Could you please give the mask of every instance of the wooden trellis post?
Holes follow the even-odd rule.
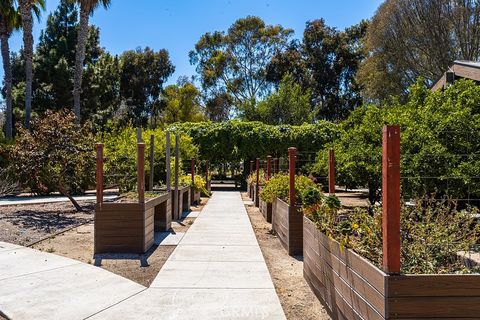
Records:
[[[195,159],[191,159],[191,175],[192,185],[194,184],[195,174]]]
[[[289,160],[289,193],[290,207],[294,207],[296,204],[295,183],[296,159],[297,148],[293,147],[288,148]]]
[[[252,159],[250,162],[250,169],[249,173],[252,173],[253,171],[253,165],[254,161]]]
[[[97,143],[95,144],[96,148],[96,201],[97,205],[101,205],[103,202],[103,165],[104,160],[103,157],[103,144],[101,143]]]
[[[383,268],[386,273],[393,274],[400,274],[400,127],[387,125],[383,129],[382,176],[382,221],[383,243]]]
[[[174,175],[175,173],[174,180],[174,213],[175,219],[178,219],[180,215],[179,208],[179,136],[177,133],[175,136],[175,170]]]
[[[150,167],[149,178],[149,190],[152,191],[153,191],[154,185],[154,135],[151,135],[150,138],[150,159],[149,163]]]
[[[270,156],[267,156],[267,162],[266,179],[267,181],[270,180],[271,174],[271,168],[272,156],[268,155]]]
[[[258,158],[256,158],[256,179],[255,192],[255,196],[254,200],[255,206],[259,207],[259,200],[258,202],[259,197],[259,193],[260,185],[259,187],[260,177],[260,159]]]
[[[331,149],[329,151],[329,173],[328,177],[329,189],[329,194],[335,194],[335,156],[334,151],[335,150]]]
[[[138,202],[140,203],[144,203],[145,201],[145,144],[143,143],[138,143],[137,146],[137,182]]]
[[[170,136],[170,132],[167,131],[166,134],[166,186],[167,192],[171,191],[171,147]]]

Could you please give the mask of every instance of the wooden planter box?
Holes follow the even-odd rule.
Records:
[[[247,181],[247,194],[251,199],[251,186]]]
[[[267,222],[271,223],[272,221],[272,203],[268,203],[264,201],[260,198],[259,201],[259,207],[262,214]]]
[[[193,205],[196,204],[200,204],[201,193],[198,191],[197,191],[192,188],[191,188],[190,192],[191,198],[191,203],[189,204]]]
[[[255,198],[255,195],[256,183],[251,183],[250,188],[250,193],[249,191],[250,196],[250,200],[251,198],[253,202]]]
[[[303,255],[303,213],[299,207],[290,207],[287,203],[280,199],[276,198],[272,207],[272,229],[276,234],[284,248],[286,249],[289,255]]]
[[[314,293],[330,310],[333,319],[379,320],[388,319],[456,319],[479,318],[480,312],[480,275],[411,275],[389,276],[365,259],[349,249],[341,248],[338,242],[329,238],[317,229],[309,219],[304,217],[304,277]]]
[[[179,211],[177,216],[175,216],[174,207],[173,205],[174,201],[174,195],[175,191],[173,189],[171,192],[171,197],[172,205],[171,209],[172,217],[173,220],[177,220],[181,219],[182,215],[183,212],[187,212],[190,211],[191,198],[190,193],[190,186],[185,186],[183,187],[179,187],[178,192],[179,196],[178,194]]]
[[[171,217],[170,213],[171,207],[170,194],[166,193],[158,197],[149,200],[143,204],[139,203],[103,203],[95,205],[94,242],[94,253],[143,253],[149,250],[154,241],[154,231],[166,231],[170,229],[171,225]]]

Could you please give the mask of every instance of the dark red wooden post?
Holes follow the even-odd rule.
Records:
[[[266,179],[267,181],[270,180],[271,174],[271,168],[272,156],[267,156],[267,162]]]
[[[192,185],[194,184],[195,174],[195,159],[191,159],[191,175]]]
[[[256,186],[258,191],[259,184],[259,180],[260,164],[260,159],[258,158],[256,158]]]
[[[383,129],[383,144],[382,167],[382,221],[383,243],[383,268],[386,273],[393,274],[400,274],[400,127],[386,125]]]
[[[96,203],[100,205],[103,203],[103,149],[103,144],[101,143],[96,143],[96,197]]]
[[[331,149],[329,151],[329,181],[328,179],[329,185],[329,194],[335,194],[335,156],[334,151],[335,150]]]
[[[145,153],[144,155],[145,148],[145,144],[143,143],[138,143],[137,146],[137,183],[138,199],[139,203],[144,203],[145,201]]]
[[[250,162],[250,169],[249,173],[252,173],[253,171],[253,166],[254,162],[252,159]]]
[[[295,166],[297,148],[293,147],[288,148],[289,160],[289,177],[290,181],[289,186],[289,192],[290,206],[293,207],[296,205],[295,184],[295,178],[296,164]]]

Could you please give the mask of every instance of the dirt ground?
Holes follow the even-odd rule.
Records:
[[[78,260],[86,263],[93,264],[145,286],[149,286],[176,246],[153,246],[146,254],[103,254],[94,256],[93,251],[94,228],[93,219],[93,207],[88,214],[67,210],[69,203],[58,203],[54,205],[37,205],[9,207],[5,216],[2,209],[0,241],[4,241],[24,245],[31,242],[35,239],[40,239],[50,236],[50,237],[34,245],[33,248]],[[196,218],[186,218],[181,220],[172,222],[172,232],[185,232]],[[200,211],[207,202],[209,198],[202,198],[201,205],[191,207],[191,211]],[[43,223],[28,223],[28,217],[33,217],[34,221],[38,220]],[[74,222],[89,222],[76,228]],[[12,229],[11,225],[15,226],[14,232],[5,232],[4,228]],[[58,233],[71,227],[72,229],[62,233]],[[41,225],[42,229],[36,226]],[[30,242],[26,241],[27,237]]]
[[[290,257],[281,245],[277,237],[271,234],[271,224],[266,222],[259,210],[252,204],[246,204],[247,211],[258,241],[272,278],[277,293],[287,318],[294,320],[300,319],[305,320],[327,320],[331,319],[326,310],[319,301],[310,289],[303,277],[303,268],[302,257]],[[246,193],[242,193],[243,200],[250,201]]]
[[[18,244],[27,246],[40,240],[84,223],[93,221],[94,213],[94,208],[92,202],[80,202],[84,210],[83,212],[77,212],[70,202],[59,202],[47,204],[21,205],[5,206],[0,207],[0,241]]]

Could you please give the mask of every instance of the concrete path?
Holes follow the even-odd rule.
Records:
[[[0,311],[9,318],[14,320],[33,319],[84,319],[95,314],[147,289],[134,282],[97,267],[67,258],[23,247],[0,242]]]
[[[150,288],[96,315],[91,319],[197,319],[264,319],[283,320],[285,316],[275,290],[268,270],[255,236],[239,192],[218,192],[214,194],[193,224],[188,230],[153,282]]]
[[[100,268],[74,260],[23,247],[0,242],[0,311],[12,320],[35,319],[128,319],[169,319],[173,320],[192,319],[261,319],[284,320],[285,316],[251,225],[239,192],[214,192],[212,197],[193,224],[184,235],[178,235],[180,242],[149,288],[144,287]]]

